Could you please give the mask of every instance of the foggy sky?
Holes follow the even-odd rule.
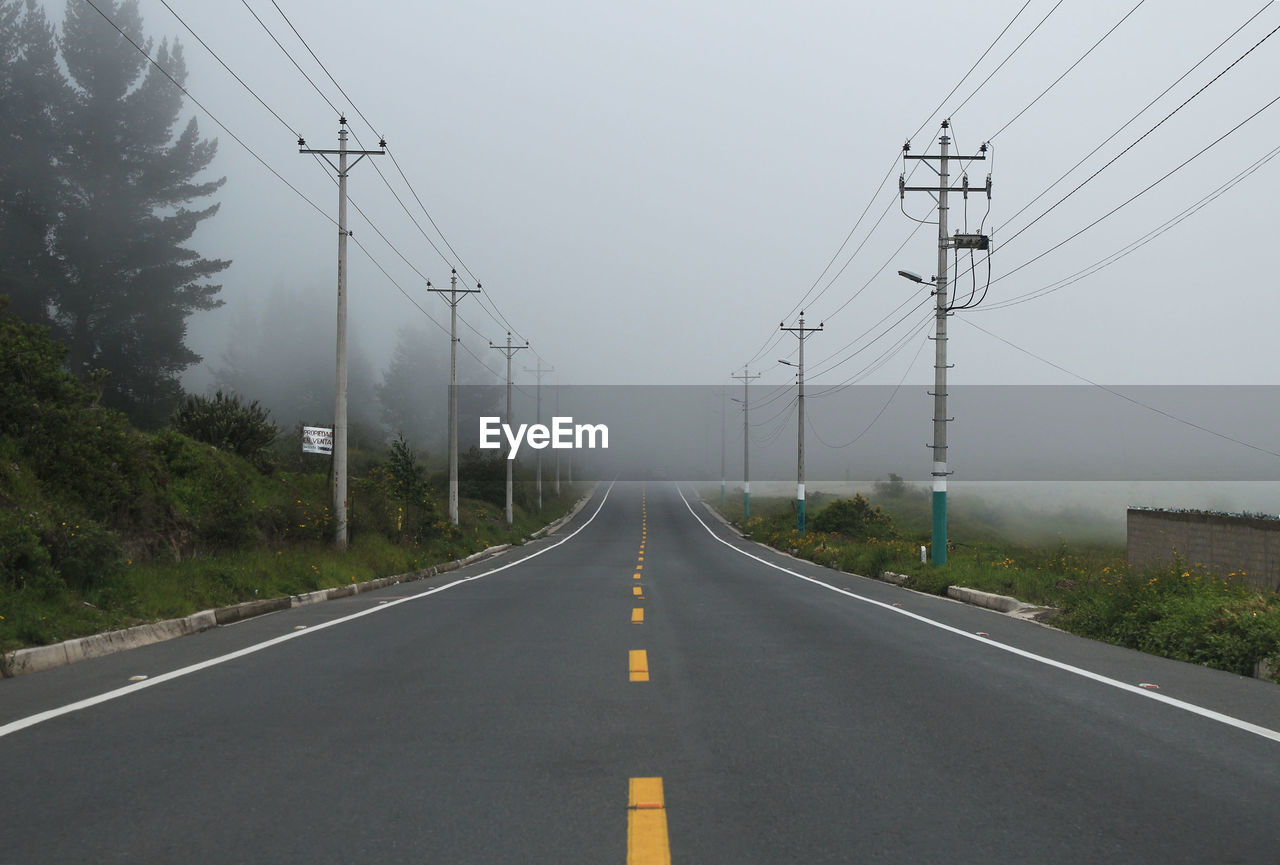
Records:
[[[353,102],[339,94],[267,1],[249,2],[370,147],[383,134],[436,222],[507,319],[566,384],[723,384],[751,358],[765,386],[790,383],[794,337],[770,344],[815,280],[820,290],[866,238],[866,243],[825,293],[805,304],[808,320],[826,325],[806,346],[811,383],[839,384],[858,373],[927,316],[926,306],[882,341],[845,360],[867,340],[844,347],[909,297],[929,298],[893,271],[936,272],[936,228],[914,224],[895,203],[902,142],[911,135],[914,153],[937,151],[938,120],[950,115],[957,148],[966,154],[994,135],[994,159],[968,169],[975,185],[993,173],[994,198],[969,201],[969,225],[994,227],[993,276],[1000,279],[1140,191],[1275,97],[1280,79],[1280,34],[1269,40],[1168,122],[1006,248],[1001,243],[1147,130],[1280,23],[1275,4],[1072,175],[1015,220],[1020,209],[1261,7],[1262,2],[1147,2],[1025,114],[998,132],[1134,5],[1069,0],[968,101],[964,101],[1054,5],[1035,0],[953,96],[942,100],[1022,5],[1021,0],[974,5],[949,3],[509,2],[347,4],[279,1]],[[956,384],[1079,384],[1077,380],[968,326],[973,322],[1079,375],[1108,384],[1276,384],[1270,304],[1268,205],[1280,177],[1278,159],[1177,227],[1099,274],[1032,302],[992,311],[999,302],[1048,285],[1126,246],[1268,153],[1280,136],[1280,106],[1272,107],[1160,186],[1066,245],[991,285],[986,307],[953,317],[950,359]],[[190,342],[207,360],[186,378],[197,391],[209,383],[244,311],[276,285],[332,311],[335,269],[335,227],[283,185],[213,122],[188,105],[220,147],[210,173],[227,176],[220,213],[201,227],[194,244],[203,255],[234,260],[223,279],[225,308],[193,317]],[[147,33],[184,43],[191,92],[275,169],[330,215],[336,213],[336,189],[325,171],[297,151],[295,132],[313,147],[336,147],[335,114],[240,4],[170,0],[174,9],[287,122],[287,130],[238,85],[157,0],[140,0]],[[380,370],[406,322],[447,338],[353,245],[350,266],[352,344]],[[446,254],[388,157],[377,157],[352,170],[350,194],[402,254],[437,285],[448,284],[449,268],[396,203],[373,162]],[[353,209],[350,226],[381,265],[437,322],[448,324],[447,307]],[[932,377],[932,346],[920,331],[860,382],[906,386],[915,402]],[[464,344],[498,371],[504,328],[469,298],[462,305]],[[819,276],[865,207],[869,214],[824,278]],[[908,195],[908,213],[930,218],[927,198]],[[963,203],[952,198],[952,228],[963,227]]]

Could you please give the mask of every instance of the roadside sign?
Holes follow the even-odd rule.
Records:
[[[333,428],[311,427],[305,425],[302,429],[302,452],[331,455],[333,451]]]

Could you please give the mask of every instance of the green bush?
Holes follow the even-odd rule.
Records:
[[[46,542],[52,564],[66,586],[76,592],[86,593],[111,585],[119,575],[124,563],[121,545],[117,536],[88,518],[77,521],[62,522],[46,534]]]
[[[1238,584],[1189,570],[1176,561],[1167,568],[1140,573],[1127,572],[1078,585],[1064,597],[1063,627],[1076,633],[1163,656],[1217,668],[1245,676],[1253,675],[1259,661],[1280,656],[1280,595],[1260,593]]]
[[[849,499],[840,499],[832,502],[814,516],[810,524],[814,531],[838,534],[854,540],[892,537],[894,533],[891,519],[877,507],[873,507],[860,493]]]
[[[265,467],[265,453],[277,437],[278,430],[270,420],[268,411],[260,406],[257,400],[245,404],[238,395],[227,396],[219,389],[213,398],[190,394],[184,396],[170,418],[172,428],[196,440],[244,457],[260,467]]]
[[[498,507],[505,507],[506,495],[506,479],[507,461],[500,451],[482,453],[479,448],[474,446],[466,452],[459,454],[459,493],[460,497],[489,503]]]
[[[233,549],[255,537],[255,511],[252,495],[253,468],[229,455],[170,430],[155,434],[153,442],[167,472],[166,498],[172,509],[171,544],[180,551],[192,542],[205,549]]]
[[[25,323],[6,312],[0,299],[0,406],[0,438],[10,441],[6,450],[29,466],[42,489],[76,502],[80,511],[112,528],[143,523],[157,518],[154,479],[155,464],[144,436],[133,429],[121,413],[98,406],[97,397],[61,368],[67,350],[46,337],[44,329]]]
[[[35,527],[37,521],[23,513],[21,509],[8,505],[0,509],[0,585],[16,590],[31,589],[43,592],[60,582],[48,550],[44,545]]]
[[[364,477],[353,481],[352,523],[355,530],[372,530],[393,542],[421,543],[439,534],[441,517],[436,502],[436,496],[416,455],[401,434],[389,446],[385,464],[369,470]]]

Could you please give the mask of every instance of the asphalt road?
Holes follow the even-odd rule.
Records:
[[[670,861],[681,863],[1272,863],[1280,861],[1280,687],[1081,640],[1045,627],[800,562],[739,539],[671,485],[619,484],[597,496],[561,534],[434,580],[273,614],[193,636],[0,683],[0,863],[124,862],[583,863]],[[650,785],[629,798],[632,779],[662,778],[660,801]]]

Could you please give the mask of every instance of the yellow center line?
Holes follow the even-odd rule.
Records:
[[[642,587],[639,585],[634,585],[633,588],[633,595],[637,597],[643,597],[642,592]]]
[[[638,572],[636,573],[635,573],[633,578],[636,579],[641,579],[642,575]]]
[[[631,620],[631,624],[642,624],[644,619],[644,608],[633,608]]]
[[[643,565],[638,563],[636,566],[637,571],[638,570],[642,570],[643,566]]]
[[[665,802],[661,777],[647,778],[631,778],[629,785],[628,826],[628,846],[627,865],[671,865]]]
[[[644,650],[629,650],[629,674],[631,682],[645,682],[649,681],[649,671],[647,657],[647,652]]]

